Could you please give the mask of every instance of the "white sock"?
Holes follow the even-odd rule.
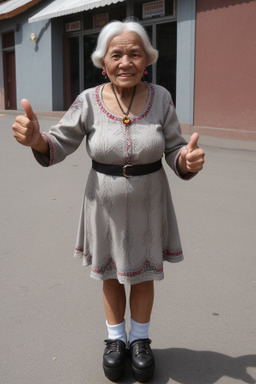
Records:
[[[106,322],[108,333],[108,338],[112,340],[121,340],[126,343],[127,343],[127,337],[125,329],[125,320],[123,320],[123,322],[119,324],[113,325],[109,325],[107,321]]]
[[[131,319],[131,329],[129,335],[129,343],[131,344],[134,340],[139,339],[147,339],[149,336],[149,331],[150,321],[147,323],[139,323]]]

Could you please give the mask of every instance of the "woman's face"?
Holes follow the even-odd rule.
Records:
[[[105,57],[104,56],[103,68],[106,72],[110,80],[116,87],[129,88],[133,87],[140,82],[146,66],[147,60],[146,54],[143,47],[141,39],[136,33],[127,31],[112,38],[109,44]]]

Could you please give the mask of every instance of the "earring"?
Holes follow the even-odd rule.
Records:
[[[102,71],[102,76],[105,76],[106,74],[106,73],[103,69]]]
[[[148,75],[148,72],[146,68],[144,71],[144,75]]]

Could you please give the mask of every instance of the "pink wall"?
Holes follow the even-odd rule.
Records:
[[[256,1],[228,0],[197,0],[196,37],[195,87],[194,120],[194,126],[224,128],[256,132]]]

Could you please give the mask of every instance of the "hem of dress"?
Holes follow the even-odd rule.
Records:
[[[161,267],[157,273],[154,271],[149,271],[142,273],[138,273],[134,272],[133,274],[127,275],[120,273],[115,269],[107,271],[105,270],[104,274],[96,273],[92,268],[92,257],[90,254],[86,255],[84,254],[82,249],[76,248],[74,255],[76,257],[82,259],[82,266],[87,267],[91,266],[91,270],[90,277],[96,280],[101,281],[112,279],[116,279],[122,284],[127,284],[131,285],[140,283],[146,281],[158,280],[159,281],[164,279],[163,267]],[[184,259],[182,251],[177,252],[173,252],[168,255],[165,250],[163,260],[171,263],[176,263],[181,261]]]
[[[133,285],[141,283],[147,281],[159,281],[164,279],[164,275],[163,273],[159,274],[152,274],[145,276],[146,275],[141,275],[139,276],[126,278],[117,274],[113,273],[111,273],[107,275],[98,275],[91,271],[90,276],[90,277],[94,279],[94,280],[103,281],[111,279],[117,279],[120,284],[129,285]]]

